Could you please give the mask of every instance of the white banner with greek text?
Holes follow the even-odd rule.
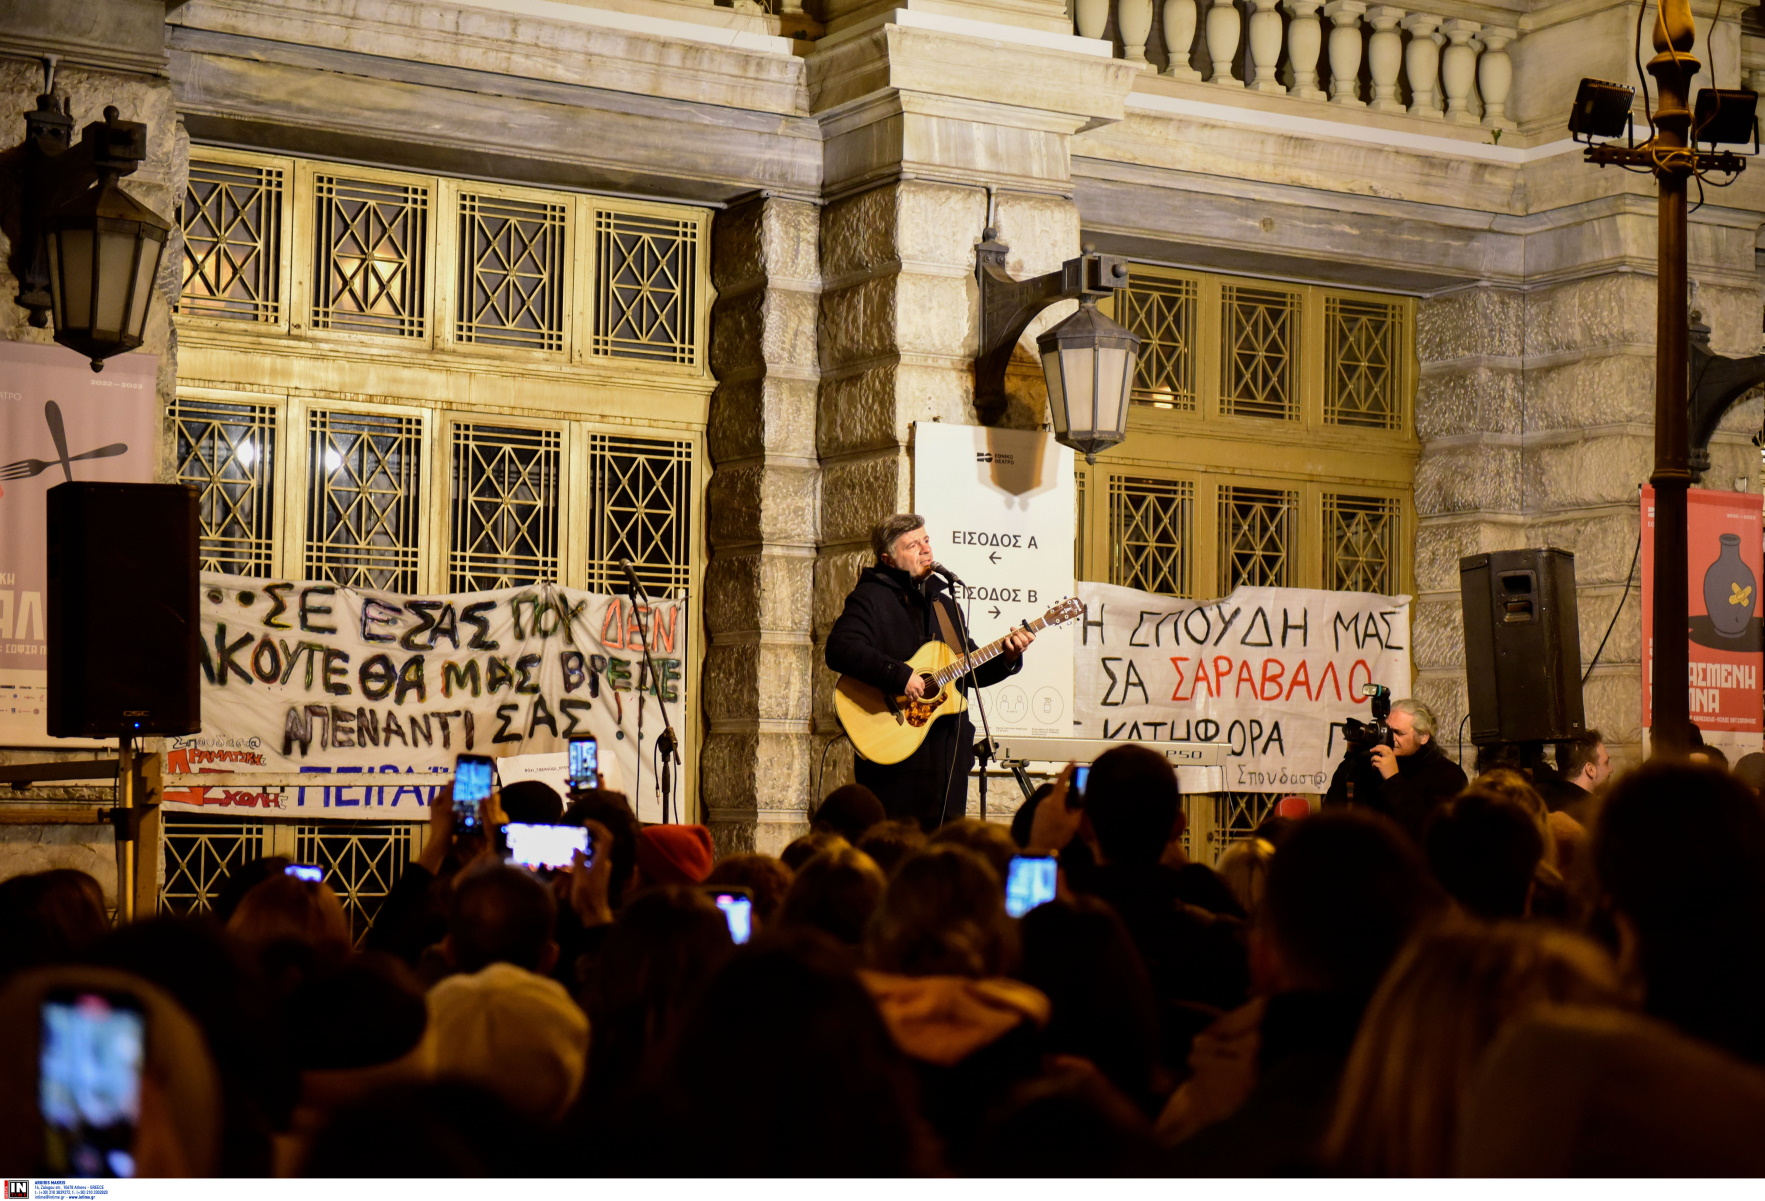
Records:
[[[264,580],[208,573],[202,576],[202,732],[167,740],[166,772],[298,772],[333,777],[308,788],[168,787],[167,808],[183,811],[249,811],[349,818],[419,818],[462,751],[504,758],[555,755],[571,737],[595,736],[606,787],[632,793],[642,819],[661,820],[652,746],[664,726],[656,698],[664,698],[677,721],[685,716],[686,601],[660,599],[652,605],[551,585],[425,597],[359,591],[326,583]],[[410,784],[348,785],[348,774],[408,773]],[[644,670],[641,636],[650,638],[656,678]],[[639,742],[639,687],[645,703]]]
[[[1361,690],[1368,682],[1387,686],[1394,699],[1409,695],[1410,597],[1349,592],[1242,587],[1223,600],[1184,600],[1089,581],[1078,586],[1087,611],[1077,646],[1078,736],[1145,743],[1228,742],[1225,768],[1179,769],[1187,791],[1322,793],[1343,753],[1341,726],[1346,718],[1368,719],[1370,703]]]

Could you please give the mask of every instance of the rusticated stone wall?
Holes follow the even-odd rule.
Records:
[[[1611,635],[1583,691],[1587,722],[1604,732],[1615,761],[1634,762],[1642,755],[1639,566],[1627,585],[1639,530],[1638,489],[1653,469],[1655,280],[1652,275],[1624,271],[1531,289],[1473,288],[1421,303],[1416,340],[1422,369],[1415,416],[1422,449],[1416,479],[1415,693],[1436,709],[1443,748],[1457,756],[1459,724],[1467,712],[1458,559],[1480,551],[1549,545],[1575,552],[1583,671],[1611,626]],[[1695,305],[1712,325],[1715,350],[1732,355],[1757,350],[1758,297],[1755,289],[1727,285],[1701,287]],[[1712,465],[1703,488],[1757,487],[1757,453],[1750,440],[1761,424],[1758,400],[1732,410],[1712,446]]]
[[[712,318],[712,367],[718,381],[709,416],[708,443],[713,469],[706,500],[710,554],[704,587],[708,646],[701,686],[707,730],[701,757],[701,795],[720,853],[751,849],[774,853],[806,829],[810,753],[811,591],[818,539],[816,430],[818,293],[820,288],[818,210],[807,202],[761,197],[733,206],[719,215],[713,229],[712,272],[718,295]]]

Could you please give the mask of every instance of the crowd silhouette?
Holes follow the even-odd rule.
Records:
[[[112,926],[98,882],[77,870],[41,872],[0,881],[0,1063],[13,1086],[0,1092],[0,1169],[10,1176],[79,1175],[86,1161],[147,1176],[482,1177],[1761,1176],[1765,1168],[1765,810],[1749,762],[1655,761],[1595,783],[1588,743],[1539,759],[1491,764],[1417,830],[1352,806],[1321,810],[1291,798],[1211,869],[1186,853],[1182,797],[1167,759],[1132,743],[1099,757],[1080,796],[1070,766],[1003,825],[962,818],[933,831],[886,818],[876,796],[847,785],[819,803],[809,832],[774,854],[722,853],[705,826],[640,824],[622,795],[520,784],[490,798],[483,835],[458,832],[448,790],[431,807],[427,841],[359,939],[332,884],[289,874],[282,858],[239,864],[206,911]],[[148,1030],[122,1118],[73,1132],[48,1109],[48,1010],[96,998]],[[535,872],[508,864],[493,832],[505,820],[570,825],[588,833],[566,869]],[[1055,898],[1010,917],[1004,882],[1019,855],[1057,857]]]

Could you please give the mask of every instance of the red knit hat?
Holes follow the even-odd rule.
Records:
[[[711,833],[705,825],[651,825],[640,830],[637,842],[637,864],[646,883],[665,885],[703,883],[713,868],[715,856]]]

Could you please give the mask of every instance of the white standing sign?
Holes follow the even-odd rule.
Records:
[[[1045,432],[934,423],[915,424],[915,508],[926,520],[934,554],[966,583],[957,590],[974,639],[983,646],[1023,622],[1033,620],[1073,593],[1073,550],[1075,538],[1074,453]],[[1073,732],[1073,625],[1041,631],[1018,674],[983,693],[993,735],[1070,737]]]

